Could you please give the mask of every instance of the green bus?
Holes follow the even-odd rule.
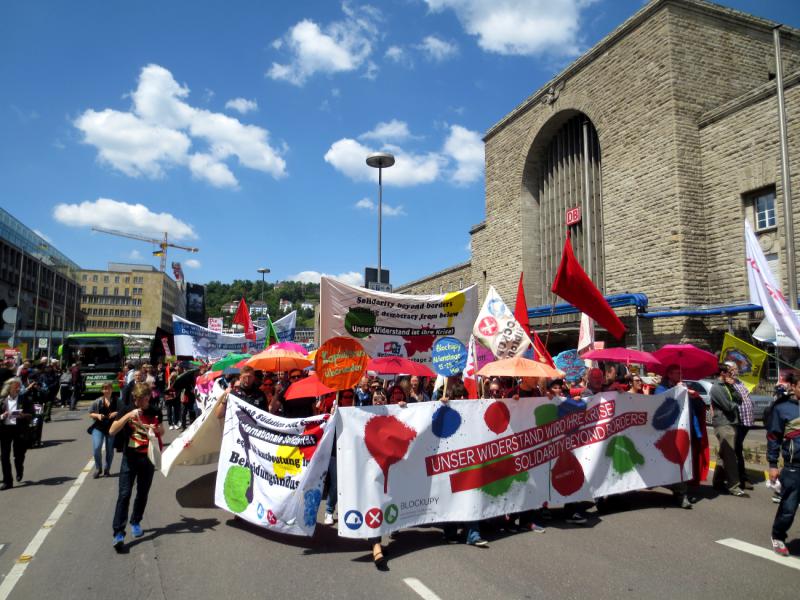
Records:
[[[63,369],[69,369],[75,362],[80,362],[83,381],[83,391],[87,394],[100,394],[102,385],[107,382],[112,383],[115,392],[119,392],[118,375],[123,369],[126,355],[124,342],[125,336],[121,334],[103,333],[82,333],[69,335],[59,349],[59,353]]]

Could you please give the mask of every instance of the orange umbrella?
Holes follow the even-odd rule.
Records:
[[[479,370],[477,374],[483,377],[491,377],[495,376],[506,377],[523,377],[554,378],[563,376],[563,372],[544,363],[519,357],[499,360],[489,363]]]
[[[267,349],[253,356],[245,363],[257,370],[268,371],[286,371],[294,369],[304,369],[313,363],[300,353],[288,350],[276,349]]]

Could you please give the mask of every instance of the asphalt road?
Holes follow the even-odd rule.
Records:
[[[118,455],[110,478],[92,479],[87,464],[91,451],[86,410],[73,413],[57,411],[57,420],[45,426],[45,448],[29,450],[24,483],[0,495],[0,599],[183,598],[427,598],[661,598],[797,598],[800,578],[800,522],[790,531],[792,558],[776,561],[717,543],[730,538],[766,549],[775,506],[762,485],[747,500],[717,495],[708,485],[702,488],[703,499],[689,512],[673,506],[669,493],[662,489],[636,493],[613,512],[594,516],[587,526],[569,526],[556,517],[543,534],[487,532],[490,549],[444,544],[440,531],[432,527],[403,531],[385,540],[390,572],[379,572],[373,567],[367,543],[338,538],[334,529],[320,524],[313,539],[276,536],[242,523],[213,505],[214,466],[175,468],[169,479],[156,474],[143,524],[145,536],[130,542],[124,555],[113,551],[111,522],[117,493]]]

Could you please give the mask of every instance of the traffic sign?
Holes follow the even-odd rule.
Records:
[[[48,338],[38,338],[38,348],[41,349],[46,349],[48,346]]]

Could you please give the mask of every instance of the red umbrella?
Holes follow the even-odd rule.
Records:
[[[651,363],[655,372],[662,375],[666,375],[666,370],[672,365],[678,365],[681,370],[681,379],[701,379],[715,374],[718,370],[718,359],[716,355],[689,344],[681,344],[677,345],[666,345],[652,354],[660,361],[660,365]]]
[[[311,375],[290,385],[286,392],[285,397],[286,401],[300,398],[319,397],[336,391],[324,385],[315,374]]]
[[[411,375],[426,377],[436,377],[436,374],[426,366],[402,357],[380,357],[369,360],[366,370],[380,374]]]
[[[662,363],[652,353],[621,347],[614,347],[588,351],[579,358],[591,360],[614,362],[629,364],[632,363],[644,363],[650,365],[657,366]]]

